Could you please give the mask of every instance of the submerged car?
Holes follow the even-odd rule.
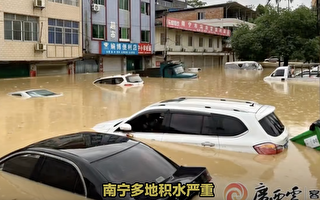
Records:
[[[164,155],[147,145],[141,142],[117,135],[92,132],[80,132],[51,138],[27,146],[0,158],[0,177],[4,174],[11,174],[61,190],[63,192],[67,191],[90,199],[100,200],[105,199],[125,199],[129,200],[140,199],[148,199],[152,200],[161,198],[145,196],[145,193],[139,196],[132,197],[127,193],[125,196],[119,197],[122,191],[129,191],[127,186],[131,186],[137,184],[144,184],[148,183],[177,185],[190,183],[201,184],[205,183],[214,185],[211,181],[212,178],[205,167],[188,167],[180,166]],[[108,185],[107,182],[119,188],[116,192],[117,197],[104,197],[104,184]],[[201,191],[191,191],[189,196],[181,195],[178,199],[191,199]],[[42,198],[46,199],[45,194]]]
[[[140,74],[135,74],[129,73],[127,74],[115,75],[111,76],[98,78],[98,79],[93,82],[93,84],[107,84],[123,86],[141,86],[145,83],[144,82],[139,75]]]
[[[94,126],[93,130],[101,132],[110,133],[131,137],[168,142],[184,143],[192,145],[206,146],[212,148],[234,151],[268,155],[273,154],[277,154],[285,150],[288,146],[288,133],[287,129],[282,123],[275,113],[275,107],[270,105],[262,105],[256,102],[243,100],[227,99],[207,97],[180,97],[159,102],[151,105],[127,118],[103,122]]]
[[[231,69],[248,70],[263,70],[263,69],[262,65],[254,61],[238,61],[234,62],[226,62],[225,65],[225,69]]]
[[[32,89],[28,90],[20,91],[9,93],[8,95],[17,97],[26,98],[31,98],[48,97],[58,97],[64,95],[61,93],[55,93],[51,91],[44,89]]]

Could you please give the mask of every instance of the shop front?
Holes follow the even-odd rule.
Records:
[[[103,72],[125,73],[127,71],[140,70],[146,67],[152,67],[152,57],[151,44],[137,43],[128,43],[114,42],[102,41],[100,47],[100,53],[102,58]]]

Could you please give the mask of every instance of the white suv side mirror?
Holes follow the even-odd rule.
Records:
[[[131,131],[132,129],[131,125],[126,123],[123,124],[119,126],[121,127],[119,127],[121,131]]]

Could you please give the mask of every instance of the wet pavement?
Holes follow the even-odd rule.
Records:
[[[162,100],[182,96],[208,96],[243,99],[256,101],[262,104],[270,104],[276,107],[276,114],[289,129],[290,136],[296,135],[307,130],[313,121],[319,119],[319,84],[264,83],[263,78],[271,73],[274,69],[266,69],[262,71],[225,71],[219,68],[203,68],[200,72],[200,80],[185,80],[154,78],[143,78],[145,86],[135,88],[123,88],[116,86],[108,86],[98,87],[91,83],[103,74],[81,74],[73,76],[66,75],[16,79],[0,79],[0,156],[36,141],[54,136],[78,131],[89,130],[96,124],[105,121],[129,116],[152,103]],[[271,198],[274,190],[279,189],[286,191],[297,185],[302,192],[298,195],[298,199],[309,199],[309,189],[320,189],[320,170],[318,170],[320,162],[320,152],[290,142],[288,151],[275,156],[264,156],[215,150],[202,147],[196,147],[185,145],[145,141],[181,165],[194,166],[206,166],[212,175],[216,188],[216,199],[223,199],[224,189],[227,185],[233,182],[238,182],[243,184],[249,192],[249,199],[253,199],[255,192],[255,188],[261,181],[269,187],[268,193]],[[56,92],[62,92],[64,96],[56,98],[28,99],[24,100],[6,95],[7,93],[21,90],[43,88]],[[44,186],[34,185],[26,187],[23,181],[17,187],[7,184],[7,180],[16,178],[0,176],[0,199],[14,199],[13,195],[18,193],[8,191],[23,187],[27,191],[45,191]],[[33,199],[45,199],[43,195],[48,192],[41,192]],[[46,199],[57,199],[57,195]],[[58,193],[64,197],[69,194]],[[291,199],[290,195],[283,199]],[[21,196],[29,195],[22,192]],[[107,72],[102,75],[109,75]]]

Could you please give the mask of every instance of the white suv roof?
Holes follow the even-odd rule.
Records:
[[[260,104],[254,101],[242,100],[223,98],[201,97],[197,97],[183,96],[185,97],[180,97],[168,100],[158,102],[147,107],[146,109],[150,109],[151,107],[166,106],[173,108],[173,107],[178,108],[183,107],[183,109],[193,110],[193,109],[201,111],[210,112],[216,110],[236,112],[255,113],[258,120],[269,114],[275,110],[275,106],[265,105]],[[211,109],[210,111],[207,109]]]

